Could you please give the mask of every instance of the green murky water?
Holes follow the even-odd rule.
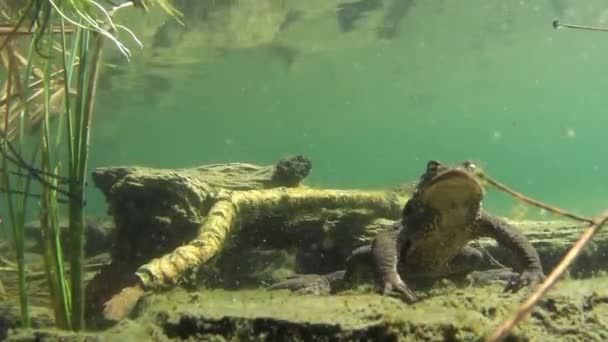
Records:
[[[382,8],[359,20],[355,31],[343,33],[338,29],[334,5],[316,1],[305,4],[287,0],[286,6],[300,12],[300,19],[262,45],[239,49],[205,50],[204,46],[165,53],[166,62],[184,59],[194,62],[167,69],[146,64],[148,54],[135,54],[131,67],[138,70],[131,87],[110,88],[100,92],[92,148],[91,167],[133,163],[161,167],[181,167],[226,161],[270,163],[283,156],[300,152],[312,158],[315,167],[309,181],[318,186],[373,188],[416,179],[428,158],[454,162],[469,158],[478,160],[493,176],[526,193],[555,204],[587,214],[595,214],[607,205],[608,183],[604,176],[608,165],[601,152],[606,140],[605,90],[608,86],[606,33],[551,28],[553,18],[580,24],[602,25],[608,14],[601,1],[555,1],[514,2],[492,1],[413,1],[393,39],[377,39],[376,31]],[[485,206],[509,215],[513,202],[501,195],[489,197]],[[102,197],[91,190],[93,211],[103,211]],[[271,45],[294,48],[295,54],[290,60]],[[119,76],[109,80],[120,85]]]

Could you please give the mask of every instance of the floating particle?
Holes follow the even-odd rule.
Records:
[[[565,137],[570,139],[575,138],[576,134],[576,132],[571,128],[566,128],[564,131],[564,133]]]
[[[524,203],[520,202],[516,202],[512,207],[509,215],[511,219],[518,220],[523,220],[527,218],[528,210],[529,208]]]
[[[502,138],[502,134],[501,132],[496,130],[492,134],[492,140],[494,141],[498,141]]]

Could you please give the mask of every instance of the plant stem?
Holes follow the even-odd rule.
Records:
[[[63,262],[63,255],[60,240],[60,233],[58,225],[58,220],[57,193],[54,189],[58,183],[56,178],[47,177],[50,186],[44,183],[42,185],[42,194],[40,219],[41,225],[41,231],[44,244],[44,257],[49,288],[55,316],[56,324],[61,328],[70,328],[71,323],[69,312],[69,295],[66,291]],[[41,158],[41,169],[46,173],[50,173],[51,169],[51,152],[54,150],[51,148],[50,125],[50,96],[51,92],[50,85],[51,79],[50,64],[50,60],[46,60],[44,71],[44,113],[42,129]],[[57,167],[52,171],[57,171]]]
[[[79,130],[84,106],[84,100],[86,92],[86,75],[88,63],[89,41],[89,32],[83,30],[80,38],[79,47],[79,59],[80,61],[77,78],[77,89],[76,106],[73,119],[67,119],[68,125],[69,145],[73,150],[69,151],[69,175],[74,181],[69,184],[69,191],[70,195],[69,204],[69,212],[70,272],[72,295],[72,301],[71,316],[72,326],[74,330],[80,330],[84,328],[84,291],[82,282],[83,228],[83,213],[82,182],[77,178],[79,165],[77,152],[79,143],[79,135],[73,133],[75,129]]]
[[[10,192],[11,188],[9,176],[8,157],[3,153],[2,164],[4,188],[8,190],[6,196],[11,224],[13,229],[13,239],[15,246],[16,256],[18,271],[19,297],[21,312],[22,327],[28,328],[31,324],[30,320],[26,279],[25,263],[24,252],[25,248],[23,226],[25,211],[25,206],[24,202],[28,199],[26,195],[21,195],[19,198],[23,200],[15,209],[12,195]],[[8,144],[8,137],[10,117],[10,100],[6,104],[6,109],[4,127],[4,134],[2,143],[5,151]],[[12,90],[12,73],[16,71],[16,66],[13,58],[9,54],[8,61],[7,96]],[[25,185],[29,187],[29,178]]]
[[[80,75],[80,81],[86,80],[86,90],[84,81],[79,88],[84,99],[78,107],[76,122],[79,128],[75,146],[77,150],[75,151],[70,178],[77,180],[69,185],[71,194],[70,207],[71,277],[72,291],[72,322],[74,330],[82,330],[84,326],[84,298],[83,275],[84,245],[84,232],[85,178],[88,158],[90,134],[94,102],[102,52],[103,36],[99,33],[85,33],[85,37],[92,34],[94,39],[91,46],[92,52],[90,59],[85,62],[88,46],[81,45],[80,68],[86,67],[90,70]]]

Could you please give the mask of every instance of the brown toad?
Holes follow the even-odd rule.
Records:
[[[400,271],[406,278],[412,275],[430,275],[439,276],[473,271],[485,256],[478,249],[468,246],[470,242],[482,237],[493,238],[501,245],[511,250],[522,262],[524,267],[522,273],[510,280],[505,290],[514,292],[527,285],[532,286],[537,285],[544,277],[538,253],[526,237],[505,221],[493,216],[480,208],[485,191],[475,175],[475,165],[467,161],[453,167],[449,167],[437,161],[429,161],[425,171],[418,182],[411,198],[404,207],[402,218],[394,223],[394,228],[378,233],[371,245],[361,247],[353,251],[346,263],[346,270],[338,271],[324,275],[296,275],[271,286],[270,289],[289,289],[303,293],[333,292],[343,286],[355,273],[358,265],[362,263],[370,263],[378,275],[382,286],[382,291],[385,295],[395,289],[405,301],[411,302],[416,300],[416,295],[403,280]]]

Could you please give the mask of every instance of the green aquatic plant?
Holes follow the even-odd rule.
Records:
[[[125,33],[139,43],[136,37],[128,28],[113,21],[113,15],[116,11],[133,5],[146,8],[151,2],[130,1],[119,4],[89,0],[34,0],[18,2],[0,0],[0,16],[11,25],[0,25],[0,56],[7,76],[0,90],[0,105],[2,122],[0,147],[2,174],[1,189],[5,194],[17,263],[22,324],[27,328],[30,324],[26,273],[24,224],[30,199],[39,199],[39,216],[43,241],[45,268],[57,327],[79,330],[84,329],[84,238],[85,188],[94,103],[104,41],[110,40],[127,59],[131,52],[118,37],[118,33]],[[69,221],[69,267],[65,265],[58,224],[63,202],[67,202]],[[174,17],[180,15],[167,0],[155,0],[157,4]],[[36,138],[28,139],[25,134],[28,126],[41,133]],[[40,194],[31,194],[30,189],[39,185]],[[26,57],[20,53],[24,46],[29,50]],[[28,152],[32,154],[28,161],[24,156]]]
[[[25,259],[24,224],[26,215],[27,201],[27,193],[29,192],[31,177],[19,178],[16,181],[16,199],[12,197],[13,185],[14,184],[9,167],[9,162],[14,161],[8,154],[9,150],[16,155],[20,155],[11,144],[10,140],[11,104],[10,100],[12,96],[13,82],[17,84],[14,88],[18,89],[21,83],[19,77],[16,72],[16,58],[12,53],[4,52],[7,68],[7,76],[6,95],[5,114],[3,122],[2,157],[2,188],[6,193],[6,197],[9,217],[12,228],[12,236],[16,255],[18,274],[19,296],[22,324],[26,327],[30,327],[30,321],[26,282]],[[31,76],[32,68],[31,58],[26,67],[23,75],[26,79]],[[24,169],[20,163],[15,163],[17,167],[17,172],[20,173]],[[23,129],[24,123],[23,116],[21,114],[19,127]],[[22,94],[25,98],[28,94],[28,87],[25,87]],[[24,144],[20,136],[18,147],[20,147]]]

